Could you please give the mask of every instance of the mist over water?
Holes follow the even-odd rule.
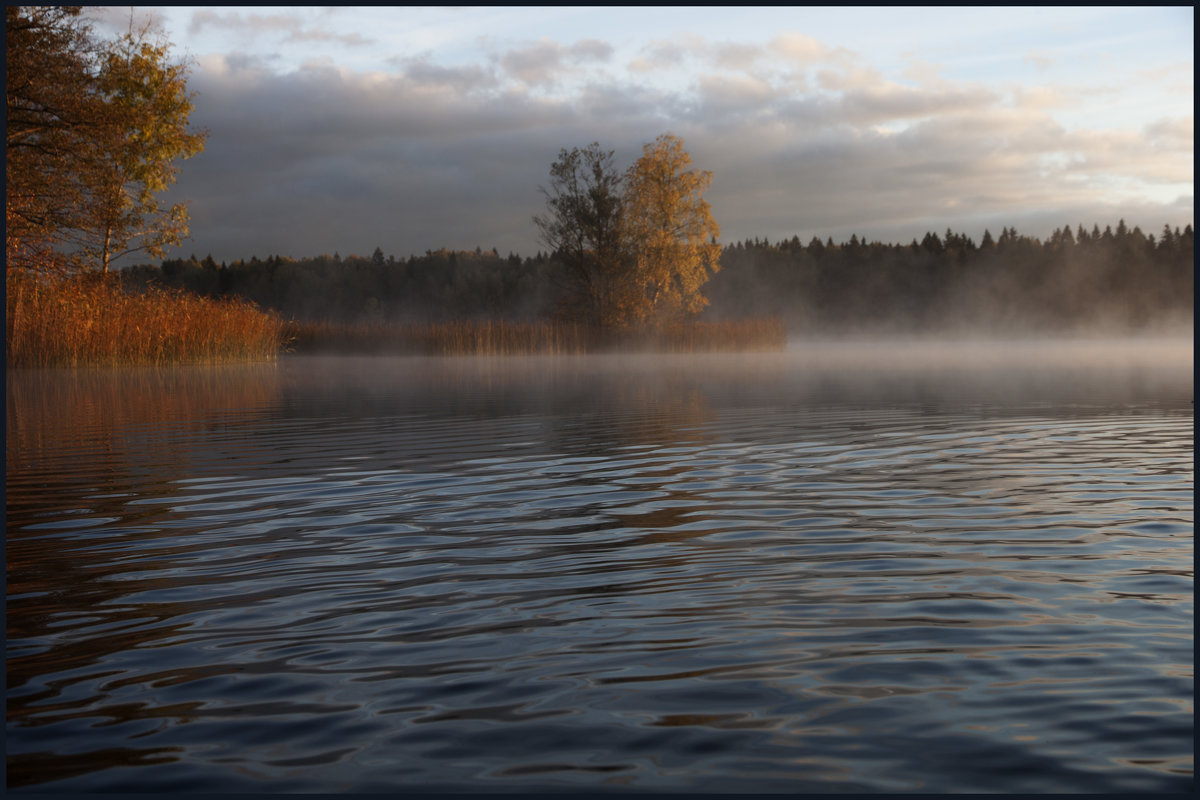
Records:
[[[793,342],[781,355],[508,357],[501,359],[283,357],[277,364],[164,370],[10,372],[7,377],[8,785],[54,791],[257,791],[518,790],[1150,792],[1191,788],[1193,763],[1193,352],[1191,340]]]

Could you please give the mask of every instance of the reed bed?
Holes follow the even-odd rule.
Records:
[[[215,300],[195,295],[156,289],[139,293],[124,292],[118,275],[35,276],[9,269],[6,282],[6,358],[8,367],[151,365],[224,362],[273,359],[282,345],[282,321],[245,301]]]
[[[289,349],[300,353],[323,352],[394,353],[422,355],[512,355],[535,354],[579,354],[587,351],[586,329],[578,325],[555,323],[487,322],[457,322],[418,324],[340,324],[328,322],[290,322],[284,327]]]
[[[635,350],[642,349],[665,352],[778,351],[784,349],[786,342],[786,328],[778,318],[707,322],[686,322],[638,331],[621,332],[624,338],[618,340],[618,348]]]
[[[785,328],[777,318],[718,322],[692,322],[632,329],[607,329],[560,322],[460,322],[417,324],[367,324],[351,325],[326,322],[292,322],[285,325],[285,336],[291,349],[299,353],[327,352],[396,353],[419,355],[529,355],[548,354],[571,355],[599,352],[696,352],[782,350],[786,339]]]

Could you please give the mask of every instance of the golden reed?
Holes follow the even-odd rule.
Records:
[[[417,324],[339,324],[327,322],[290,322],[285,324],[285,338],[291,351],[301,353],[325,352],[396,353],[420,355],[489,355],[580,354],[596,352],[700,352],[766,350],[784,349],[786,336],[784,326],[777,318],[719,322],[691,322],[652,327],[623,329],[604,329],[563,322],[460,322]]]
[[[119,275],[36,276],[9,269],[6,276],[6,362],[8,367],[135,365],[222,362],[273,359],[282,347],[282,321],[245,301],[216,300],[184,293],[155,290],[143,293],[126,293],[121,287]]]
[[[246,301],[208,298],[179,291],[124,292],[118,275],[36,276],[10,269],[6,277],[6,362],[8,367],[152,365],[270,360],[282,350],[301,353],[322,352],[392,353],[430,355],[477,355],[580,354],[596,352],[695,352],[779,350],[785,346],[785,330],[779,319],[684,323],[631,329],[602,329],[566,322],[458,322],[397,325],[283,321]]]

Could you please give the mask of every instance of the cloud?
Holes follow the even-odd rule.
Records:
[[[836,105],[839,118],[843,121],[857,125],[868,125],[891,121],[919,119],[934,116],[958,117],[968,113],[979,111],[995,103],[998,96],[993,92],[976,87],[956,87],[933,90],[914,88],[884,82],[877,85],[855,89],[844,93]]]
[[[613,51],[610,45],[595,39],[580,40],[570,47],[566,47],[550,40],[544,39],[536,43],[522,48],[509,50],[496,58],[497,62],[509,75],[530,86],[535,86],[555,84],[566,74],[572,72],[580,65],[590,62],[603,62],[610,58]]]
[[[532,215],[538,211],[538,188],[559,148],[597,139],[616,141],[615,130],[601,119],[580,117],[568,104],[498,90],[470,103],[417,69],[402,75],[368,75],[315,65],[283,75],[211,58],[202,62],[193,82],[198,94],[193,122],[210,130],[207,150],[182,165],[182,176],[171,196],[189,200],[195,241],[182,249],[210,251],[220,260],[276,253],[298,255],[359,249],[369,252],[376,244],[401,255],[442,247],[493,246],[530,253],[533,245]]]
[[[405,77],[415,83],[435,87],[441,87],[460,94],[490,90],[498,87],[499,81],[493,70],[474,65],[455,67],[447,67],[432,63],[426,56],[417,58],[392,59],[391,62],[401,67]]]
[[[943,69],[942,65],[928,62],[911,56],[902,74],[904,78],[922,85],[928,86],[941,85],[945,83],[942,75]]]
[[[764,55],[764,50],[760,46],[736,43],[721,43],[714,46],[712,50],[712,60],[715,66],[719,68],[729,70],[748,71],[754,67]]]
[[[1130,130],[1073,131],[1067,139],[1075,157],[1069,167],[1072,172],[1090,176],[1094,180],[1108,180],[1119,179],[1129,182],[1175,184],[1189,183],[1193,180],[1194,157],[1191,119],[1185,120],[1163,120],[1152,124],[1142,131]]]
[[[856,60],[857,56],[851,51],[845,48],[827,46],[813,37],[801,33],[789,32],[774,37],[769,44],[770,50],[796,64],[806,66],[822,62],[845,64]]]
[[[832,92],[844,92],[859,89],[876,87],[886,82],[882,74],[874,68],[856,66],[842,69],[834,68],[818,68],[816,74],[818,87],[824,90]]]
[[[294,14],[243,14],[238,11],[220,13],[211,9],[203,9],[193,14],[188,30],[193,36],[206,28],[215,28],[235,33],[244,37],[253,37],[261,35],[283,35],[286,42],[331,42],[353,47],[362,47],[374,41],[357,33],[347,34],[332,33],[319,27],[307,26],[304,20]]]
[[[1135,80],[1140,85],[1159,85],[1178,95],[1182,98],[1189,99],[1194,97],[1194,61],[1183,61],[1148,69],[1140,70],[1136,73]]]
[[[1194,118],[1190,116],[1185,118],[1176,118],[1159,120],[1145,127],[1145,132],[1151,143],[1155,146],[1162,146],[1177,150],[1191,149],[1194,145]]]
[[[1012,91],[1014,105],[1022,108],[1044,110],[1078,105],[1080,101],[1076,98],[1072,98],[1056,87],[1043,85],[1044,86],[1018,87]]]
[[[630,62],[629,69],[639,73],[678,69],[693,63],[701,67],[728,71],[751,72],[764,67],[765,62],[774,61],[776,71],[783,67],[793,70],[823,63],[846,65],[855,59],[853,53],[843,48],[829,48],[812,37],[801,34],[790,33],[777,36],[765,44],[723,41],[712,41],[702,36],[684,35],[668,40],[657,40],[644,47],[638,56]]]
[[[205,153],[184,163],[170,201],[189,200],[195,241],[181,250],[212,253],[219,261],[266,254],[369,253],[376,245],[401,257],[428,249],[490,247],[531,255],[537,248],[532,217],[544,202],[538,191],[560,149],[600,141],[626,167],[656,135],[669,131],[683,138],[697,168],[714,173],[708,198],[727,242],[752,237],[864,236],[900,242],[933,230],[1011,226],[1041,236],[1040,225],[1108,223],[1121,216],[1147,230],[1190,222],[1193,125],[1191,114],[1169,116],[1126,130],[1065,123],[1056,116],[1063,108],[1092,102],[1092,91],[1118,92],[1108,86],[1003,86],[943,78],[934,63],[911,86],[850,52],[798,34],[778,36],[764,44],[717,42],[693,36],[655,42],[619,60],[615,46],[593,38],[564,44],[547,39],[443,63],[432,53],[392,58],[393,72],[362,72],[319,61],[281,75],[270,58],[242,51],[199,60],[191,85],[198,92],[194,123],[211,131]],[[253,24],[288,36],[293,24],[261,17]]]
[[[122,35],[128,32],[132,26],[134,32],[148,27],[152,32],[162,31],[165,27],[165,19],[162,13],[155,9],[132,7],[94,6],[85,8],[85,13],[89,21],[93,23],[98,33],[105,37]]]
[[[691,36],[678,40],[656,40],[643,47],[640,55],[630,62],[629,68],[636,73],[647,73],[681,67],[697,48],[703,47],[703,38]]]
[[[585,39],[577,42],[571,49],[572,57],[579,61],[591,60],[606,61],[610,59],[613,53],[613,47],[605,42],[595,39]]]
[[[265,71],[271,69],[272,65],[278,61],[278,54],[263,54],[234,51],[212,58],[207,58],[210,68],[223,72]]]
[[[745,75],[714,75],[699,77],[698,84],[701,101],[699,110],[702,115],[715,121],[729,118],[733,114],[744,125],[750,117],[773,116],[774,105],[779,95],[767,81]]]
[[[1039,72],[1044,72],[1054,64],[1054,60],[1050,57],[1042,53],[1034,52],[1030,52],[1024,57],[1024,61],[1030,64]]]

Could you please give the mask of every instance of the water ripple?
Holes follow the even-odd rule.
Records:
[[[971,396],[931,408],[928,391],[870,404],[852,387],[798,399],[797,384],[779,377],[714,383],[708,368],[665,375],[533,360],[510,377],[418,361],[384,362],[404,378],[391,385],[316,380],[331,366],[298,360],[278,373],[248,372],[219,391],[203,382],[214,407],[165,411],[140,376],[126,397],[119,386],[64,387],[10,388],[10,416],[48,408],[36,439],[8,440],[8,784],[68,791],[346,791],[594,788],[693,791],[1163,791],[1191,787],[1193,415],[1186,402],[983,403]],[[85,398],[98,392],[149,410],[135,420],[89,419]]]

